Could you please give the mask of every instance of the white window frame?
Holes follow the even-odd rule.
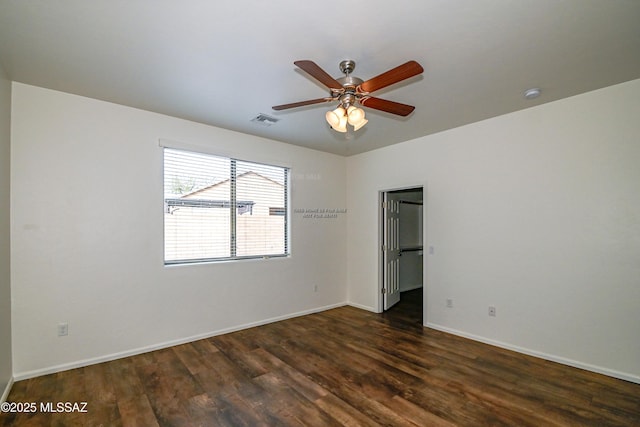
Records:
[[[252,259],[258,259],[281,258],[290,256],[290,187],[291,171],[289,167],[250,160],[246,160],[228,156],[216,154],[190,147],[183,148],[174,144],[167,144],[161,139],[160,144],[162,151],[162,184],[164,189],[165,161],[165,149],[226,159],[230,161],[231,169],[229,178],[230,186],[228,209],[230,209],[230,220],[231,224],[228,232],[230,240],[230,256],[220,257],[210,257],[175,259],[167,260],[166,251],[166,231],[165,224],[166,213],[163,214],[163,260],[165,266],[232,261]],[[284,225],[283,237],[284,252],[278,253],[237,256],[237,231],[238,201],[236,195],[237,176],[236,171],[237,162],[252,163],[259,165],[280,168],[285,175],[283,180],[284,206],[275,208],[283,208],[284,214]],[[166,199],[163,195],[163,212],[167,211]]]

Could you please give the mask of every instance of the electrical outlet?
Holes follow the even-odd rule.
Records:
[[[68,323],[64,322],[65,323],[59,323],[57,328],[58,334],[58,336],[67,336],[68,334]]]
[[[496,316],[496,308],[492,306],[489,306],[488,311],[489,316],[494,317]]]
[[[453,300],[451,299],[446,299],[446,307],[449,308],[453,308]]]

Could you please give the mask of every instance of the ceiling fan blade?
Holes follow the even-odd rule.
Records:
[[[312,61],[308,60],[300,60],[293,63],[306,72],[317,80],[321,83],[330,88],[337,89],[342,89],[343,87],[339,82],[332,77],[316,64]]]
[[[316,99],[303,101],[293,103],[274,106],[271,108],[274,110],[278,110],[276,111],[283,110],[293,108],[320,103],[327,102],[334,100],[333,98],[318,98],[320,99]]]
[[[414,106],[404,104],[379,98],[373,97],[363,97],[360,101],[361,105],[370,108],[375,109],[397,115],[402,116],[406,116],[413,112],[415,108]]]
[[[362,83],[359,87],[360,90],[366,92],[372,92],[391,85],[414,76],[420,74],[424,71],[423,67],[415,61],[412,60],[366,81]]]

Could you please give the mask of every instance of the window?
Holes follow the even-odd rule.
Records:
[[[165,264],[176,264],[220,260],[280,256],[288,256],[288,180],[289,170],[285,168],[169,148],[164,148],[164,226]]]

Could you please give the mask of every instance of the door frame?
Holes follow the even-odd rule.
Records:
[[[378,191],[378,202],[377,206],[378,218],[378,267],[377,304],[377,311],[380,313],[384,312],[384,297],[382,290],[385,285],[384,280],[384,255],[382,250],[382,246],[384,242],[384,216],[382,204],[385,198],[385,194],[405,190],[422,189],[423,195],[423,215],[422,219],[423,237],[423,246],[424,250],[423,254],[423,317],[422,321],[423,325],[427,325],[427,283],[427,264],[427,260],[432,251],[427,252],[428,243],[427,236],[427,187],[426,183],[419,183],[419,184],[383,189]]]

